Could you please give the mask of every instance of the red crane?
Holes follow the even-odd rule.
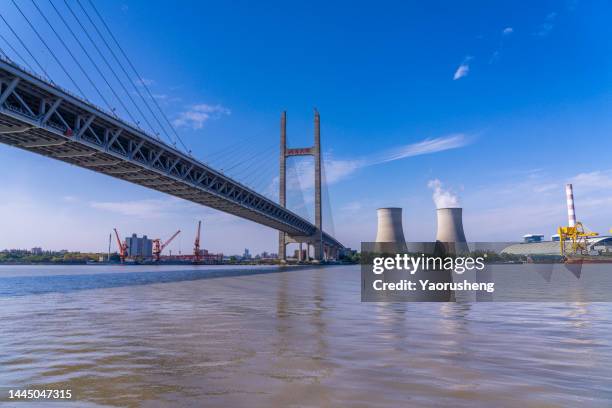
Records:
[[[199,263],[201,258],[200,245],[200,239],[201,221],[198,221],[198,225],[195,239],[194,244],[194,262]]]
[[[166,246],[170,244],[175,237],[182,231],[179,230],[173,234],[166,242],[162,243],[161,244],[161,239],[157,238],[158,239],[153,239],[153,254],[155,262],[160,260],[161,253]]]
[[[122,264],[125,260],[127,245],[126,243],[122,243],[118,232],[116,228],[114,228],[114,232],[115,234],[119,252],[120,261]]]

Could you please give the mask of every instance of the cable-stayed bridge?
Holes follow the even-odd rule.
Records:
[[[343,245],[321,228],[321,197],[320,150],[317,143],[318,177],[316,225],[286,208],[284,197],[280,204],[207,164],[152,135],[140,127],[120,118],[114,111],[105,110],[50,81],[45,71],[39,75],[17,64],[1,48],[2,54],[0,58],[0,142],[51,158],[127,181],[238,216],[278,230],[283,238],[280,256],[284,257],[284,244],[291,242],[305,243],[314,247],[315,259],[336,258]],[[284,172],[284,157],[291,154],[290,149],[281,153],[281,171]],[[180,141],[185,146],[165,114],[164,119]],[[37,65],[36,58],[21,40],[17,37]],[[305,152],[314,155],[314,147]],[[293,150],[293,155],[301,155],[300,151]],[[65,66],[58,60],[63,69],[67,72]],[[161,126],[160,118],[154,117]],[[2,20],[10,27],[2,15]]]

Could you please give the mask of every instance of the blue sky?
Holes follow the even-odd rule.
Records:
[[[552,234],[565,220],[564,182],[574,182],[577,216],[592,229],[605,234],[612,225],[612,168],[608,155],[612,146],[611,49],[612,28],[607,21],[612,7],[604,1],[498,2],[306,2],[290,4],[286,2],[184,2],[104,1],[95,4],[193,154],[275,198],[280,111],[288,110],[288,139],[296,148],[312,143],[312,107],[320,109],[328,186],[335,235],[352,248],[375,237],[376,207],[403,206],[405,235],[410,240],[429,240],[435,235],[435,207],[431,180],[435,180],[464,207],[464,224],[469,240],[514,240],[526,233]],[[110,230],[115,226],[125,235],[136,232],[164,238],[179,228],[184,231],[170,249],[191,251],[196,220],[204,219],[204,246],[214,251],[240,254],[245,246],[253,252],[276,251],[276,231],[130,184],[2,145],[0,149],[0,163],[4,177],[0,210],[0,247],[34,247],[103,250]],[[57,84],[76,90],[11,3],[5,0],[0,10]],[[90,100],[104,105],[30,1],[17,1]],[[298,174],[306,211],[301,206],[300,194],[293,190],[289,203],[301,214],[311,215],[311,166],[307,160],[294,160],[292,171]],[[58,30],[66,44],[76,51],[78,46],[47,0],[37,5]],[[81,63],[108,101],[127,117],[81,51]],[[75,32],[106,76],[112,76],[74,22]],[[0,33],[27,57],[5,25],[0,21]],[[135,99],[132,83],[144,90],[135,75],[123,82]],[[52,2],[69,19],[70,15],[63,1]],[[77,15],[83,17],[76,1],[68,0]],[[2,40],[0,47],[20,63]],[[87,0],[80,0],[85,9],[93,12]],[[333,229],[327,216],[326,229]]]

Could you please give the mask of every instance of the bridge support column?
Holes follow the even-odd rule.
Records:
[[[279,203],[282,207],[286,207],[286,160],[287,156],[286,153],[287,146],[286,141],[286,113],[284,110],[281,115],[280,128],[280,152],[279,197]],[[286,261],[286,233],[282,231],[279,231],[279,238],[278,259],[282,262]]]
[[[322,235],[323,231],[322,226],[322,208],[321,185],[321,157],[320,134],[320,117],[319,113],[315,108],[314,117],[314,142],[313,153],[315,161],[314,171],[315,183],[315,224],[317,228],[316,235],[317,233],[317,241],[315,244],[315,253],[314,255],[315,259],[320,261],[324,260],[323,242]]]
[[[302,148],[287,148],[286,125],[286,112],[282,112],[280,124],[280,148],[279,203],[282,207],[286,207],[286,162],[288,157],[293,156],[314,156],[314,161],[315,206],[315,230],[310,242],[314,247],[314,260],[323,261],[326,255],[323,246],[322,209],[322,190],[321,186],[322,180],[321,168],[322,164],[320,136],[320,117],[319,113],[315,108],[314,115],[314,143],[312,147]],[[286,260],[286,243],[292,238],[283,232],[279,232],[279,259],[282,261]]]

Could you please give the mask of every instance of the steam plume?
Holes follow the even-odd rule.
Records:
[[[459,207],[459,200],[457,196],[450,191],[443,188],[442,182],[438,179],[428,181],[428,187],[433,189],[433,193],[432,197],[435,204],[436,204],[436,208],[454,208]]]

